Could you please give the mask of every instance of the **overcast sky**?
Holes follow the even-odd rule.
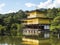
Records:
[[[24,10],[33,10],[37,8],[39,9],[42,8],[53,8],[54,7],[59,8],[60,6],[60,0],[0,0],[0,13],[8,13],[15,12],[21,9]]]

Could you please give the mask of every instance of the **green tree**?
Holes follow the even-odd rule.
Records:
[[[6,31],[5,26],[0,25],[0,36],[6,35],[5,34],[5,29]]]
[[[24,11],[20,10],[17,12],[16,13],[16,17],[19,19],[27,18],[27,16]]]
[[[47,17],[51,18],[55,18],[57,15],[58,9],[54,8],[52,9],[48,9],[47,12]]]
[[[54,29],[59,29],[60,31],[60,16],[58,16],[55,18],[54,19],[51,25],[51,29],[53,32]],[[58,31],[59,30],[57,30],[57,31]]]
[[[52,20],[51,28],[50,28],[52,33],[51,34],[51,41],[53,41],[52,44],[54,43],[54,45],[57,45],[58,42],[60,37],[60,16],[56,16],[58,17],[54,18],[53,22]]]

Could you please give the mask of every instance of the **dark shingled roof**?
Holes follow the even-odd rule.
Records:
[[[40,8],[42,9],[38,9],[30,11],[28,12],[34,12],[35,11],[42,12],[46,12],[48,10],[46,9]]]

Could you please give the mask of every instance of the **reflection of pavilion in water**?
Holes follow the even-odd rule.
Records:
[[[24,37],[28,37],[41,36],[42,34],[42,37],[49,38],[49,29],[51,18],[47,18],[45,15],[45,12],[44,12],[40,10],[34,10],[32,11],[31,11],[27,13],[28,15],[27,14],[27,19],[22,20],[23,23],[22,23],[25,27],[23,29],[23,33]]]
[[[39,45],[39,41],[37,40],[30,39],[26,38],[28,39],[24,38],[26,39],[23,38],[23,40],[22,44],[33,45]]]

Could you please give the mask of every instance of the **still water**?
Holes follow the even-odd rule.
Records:
[[[35,43],[31,42],[23,42],[21,38],[22,37],[12,36],[0,36],[0,45],[40,45],[39,43],[33,42]],[[42,44],[41,43],[41,45],[42,45]]]
[[[21,42],[22,42],[21,37],[14,36],[16,37],[8,36],[0,36],[0,45],[22,45]]]
[[[46,40],[42,41],[44,40],[39,41],[39,43],[34,42],[36,43],[30,42],[23,42],[21,37],[13,36],[0,36],[0,45],[50,45],[49,40]],[[43,42],[44,42],[44,43],[43,44]],[[46,42],[47,42],[47,43],[46,44]]]

